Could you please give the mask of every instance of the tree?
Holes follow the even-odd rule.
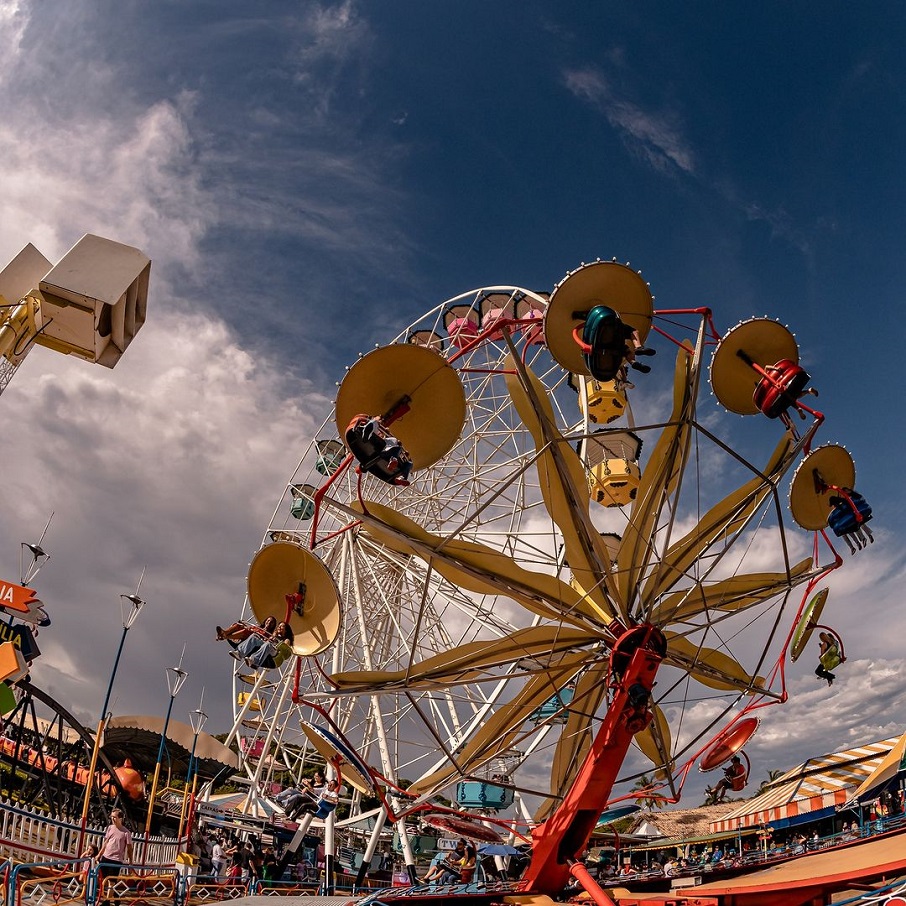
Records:
[[[663,797],[650,794],[649,795],[636,797],[636,801],[646,809],[661,808],[664,802]],[[654,777],[643,774],[638,777],[632,789],[634,791],[648,791],[655,785],[656,781]]]
[[[759,792],[762,792],[771,785],[784,774],[784,771],[776,769],[767,771],[767,778],[760,783]]]

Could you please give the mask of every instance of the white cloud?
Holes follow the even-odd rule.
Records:
[[[696,170],[695,156],[683,137],[674,112],[656,113],[646,110],[624,97],[619,96],[609,79],[599,70],[593,67],[569,70],[564,73],[565,84],[574,95],[598,108],[617,131],[630,149],[645,159],[656,169],[667,174],[678,171],[694,174]]]
[[[53,261],[85,231],[139,246],[153,258],[148,322],[113,372],[37,349],[31,353],[0,400],[5,424],[18,426],[1,440],[6,473],[0,496],[7,514],[0,536],[2,576],[14,578],[19,541],[34,541],[52,511],[55,515],[44,544],[53,557],[34,582],[54,621],[38,638],[44,655],[34,666],[35,682],[45,681],[62,702],[93,723],[120,634],[118,595],[132,591],[144,566],[148,569],[142,592],[150,604],[131,633],[114,693],[123,712],[159,711],[165,696],[163,667],[176,662],[185,639],[190,643],[185,662],[193,678],[184,694],[197,702],[197,689],[207,684],[214,731],[229,719],[229,665],[213,641],[213,626],[238,614],[244,595],[244,572],[280,490],[328,403],[271,362],[255,357],[223,321],[182,299],[176,272],[197,272],[205,266],[200,244],[219,219],[219,203],[202,185],[203,170],[195,155],[194,94],[183,92],[139,106],[118,89],[117,74],[90,64],[92,93],[65,114],[49,114],[40,82],[32,93],[17,92],[0,125],[0,150],[4,159],[4,219],[0,227],[0,261],[7,261],[29,240]],[[28,7],[0,6],[0,30],[12,54],[28,27]],[[22,79],[8,58],[0,80]]]
[[[144,566],[148,570],[141,594],[151,602],[132,633],[118,689],[129,710],[157,709],[157,674],[177,658],[185,639],[189,644],[186,662],[198,685],[221,685],[217,715],[224,722],[229,665],[213,641],[213,626],[238,616],[244,592],[244,572],[281,488],[316,426],[315,412],[327,411],[327,400],[288,386],[285,375],[241,350],[222,323],[205,318],[155,312],[114,372],[35,350],[1,399],[6,421],[27,426],[27,451],[17,456],[21,438],[6,436],[3,457],[17,463],[0,490],[0,500],[9,514],[3,531],[4,575],[12,573],[11,556],[19,540],[35,540],[51,511],[55,514],[45,545],[53,557],[34,583],[53,616],[53,625],[39,635],[44,654],[33,670],[38,683],[44,673],[82,677],[69,692],[75,708],[97,709],[119,635],[118,595],[132,590]]]

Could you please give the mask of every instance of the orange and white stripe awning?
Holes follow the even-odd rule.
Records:
[[[842,805],[851,797],[853,792],[883,762],[900,738],[896,736],[878,742],[811,759],[784,774],[761,794],[740,804],[720,820],[709,823],[710,832],[715,833],[766,823],[788,820],[804,814]]]

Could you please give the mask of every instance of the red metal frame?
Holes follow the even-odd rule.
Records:
[[[655,627],[645,627],[645,642],[633,652],[602,723],[570,789],[554,814],[532,831],[533,845],[532,858],[520,887],[527,893],[557,895],[568,884],[572,865],[583,852],[609,797],[637,728],[632,728],[639,711],[630,701],[629,689],[640,685],[650,694],[662,657],[662,637]]]

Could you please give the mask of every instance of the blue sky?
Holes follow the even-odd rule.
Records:
[[[7,261],[29,240],[55,261],[85,231],[140,246],[154,259],[149,323],[116,371],[108,373],[37,350],[0,400],[12,430],[2,440],[5,471],[0,551],[3,575],[15,579],[18,541],[35,539],[54,510],[47,545],[54,555],[37,583],[54,616],[34,678],[89,721],[95,720],[118,634],[117,594],[132,589],[144,565],[149,608],[129,642],[116,692],[119,713],[159,711],[167,704],[163,670],[188,642],[187,712],[205,683],[215,730],[227,727],[228,671],[210,628],[239,612],[247,565],[286,481],[327,407],[344,365],[439,302],[475,286],[508,283],[546,291],[582,261],[614,257],[641,269],[661,307],[712,306],[721,331],[752,315],[774,315],[794,329],[829,421],[821,439],[844,441],[856,456],[860,489],[875,506],[878,543],[840,574],[834,620],[847,634],[850,666],[830,696],[804,673],[799,701],[772,711],[773,728],[761,733],[762,761],[785,768],[803,756],[903,730],[901,552],[903,492],[898,469],[903,383],[899,368],[906,209],[905,10],[893,3],[788,3],[426,3],[44,2],[0,0],[0,125],[5,215],[0,222],[0,260]],[[817,712],[823,722],[791,748],[789,731]]]

